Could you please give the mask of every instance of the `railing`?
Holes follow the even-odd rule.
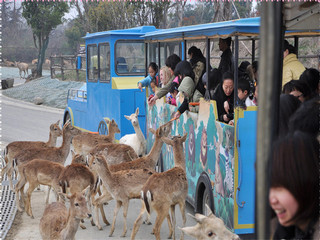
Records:
[[[51,62],[50,64],[51,78],[55,78],[56,76],[56,70],[60,71],[62,80],[65,80],[65,70],[72,70],[76,71],[76,80],[79,81],[79,71],[84,71],[85,73],[85,64],[81,64],[81,66],[84,66],[84,69],[83,67],[80,69],[77,68],[77,56],[75,55],[62,55],[58,56],[51,56],[50,58]],[[81,57],[81,61],[85,60],[85,58],[83,57]]]

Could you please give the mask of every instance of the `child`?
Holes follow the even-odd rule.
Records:
[[[246,102],[245,100],[245,104],[247,107],[252,106],[257,106],[258,104],[258,82],[255,82],[255,86],[253,98],[251,100],[250,97],[247,97]]]
[[[158,67],[156,63],[152,62],[149,64],[148,71],[149,75],[144,79],[138,82],[138,88],[142,90],[142,88],[148,86],[149,88],[149,96],[152,95],[156,94],[155,93],[152,89],[151,84],[151,82],[153,79],[157,86],[158,78]]]
[[[246,105],[245,103],[248,98],[250,91],[250,87],[249,78],[245,77],[248,75],[244,75],[239,79],[237,92],[238,94],[238,105],[242,107],[246,107]]]
[[[170,91],[167,95],[166,97],[166,101],[167,103],[172,105],[177,106],[177,102],[176,98],[179,91],[178,90],[178,83],[177,85],[174,81],[171,85]]]

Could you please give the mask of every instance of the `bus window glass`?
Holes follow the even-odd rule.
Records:
[[[145,71],[145,44],[141,41],[118,41],[116,42],[115,61],[115,66],[117,74],[122,75],[126,75],[128,74],[133,75],[144,75]]]
[[[149,52],[148,61],[149,61],[148,64],[151,62],[155,62],[158,65],[159,64],[158,59],[159,59],[158,54],[158,43],[149,43],[148,46],[148,54]],[[161,67],[160,65],[159,67]]]
[[[99,55],[100,61],[99,63],[100,79],[101,82],[110,82],[110,47],[108,43],[104,43],[99,45]]]
[[[87,63],[88,61],[87,67],[88,81],[96,82],[98,78],[98,50],[96,45],[88,45],[87,54]]]
[[[175,54],[182,58],[182,49],[181,42],[163,42],[159,44],[161,45],[160,46],[161,66],[165,66],[165,61],[170,55]]]

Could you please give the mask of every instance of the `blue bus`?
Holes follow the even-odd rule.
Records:
[[[155,129],[170,120],[177,107],[166,103],[163,99],[159,99],[154,106],[150,107],[146,104],[148,93],[144,90],[142,94],[137,87],[137,82],[144,77],[148,62],[156,62],[160,68],[165,65],[165,59],[173,53],[177,54],[182,60],[187,60],[187,49],[194,45],[198,46],[203,52],[207,60],[207,65],[215,66],[216,57],[212,55],[219,38],[231,37],[234,60],[235,90],[237,85],[237,71],[243,42],[250,44],[248,48],[251,52],[250,61],[258,59],[255,53],[257,42],[260,43],[260,18],[249,18],[236,20],[159,30],[152,27],[145,27],[123,30],[118,30],[86,35],[87,67],[87,80],[86,89],[69,90],[68,105],[63,120],[70,118],[73,125],[85,130],[105,134],[107,129],[104,119],[113,118],[118,123],[122,136],[133,131],[131,124],[123,116],[132,114],[138,106],[141,112],[140,125],[147,139],[147,150],[150,151],[154,141],[154,137],[147,129],[151,128]],[[186,171],[189,185],[187,201],[194,207],[196,212],[205,213],[205,204],[209,205],[215,215],[222,219],[228,228],[238,234],[251,234],[255,232],[255,215],[256,157],[258,107],[254,106],[245,109],[235,105],[234,112],[234,126],[218,121],[216,101],[202,98],[197,112],[187,111],[177,120],[173,122],[171,135],[183,135],[186,131],[188,135],[185,145]],[[158,170],[164,171],[174,167],[173,154],[171,146],[164,145],[158,164]],[[319,29],[310,29],[306,30],[299,28],[285,32],[287,37],[294,38],[295,46],[298,47],[299,37],[319,36]]]
[[[143,26],[134,28],[122,30],[114,30],[88,34],[84,37],[86,50],[86,84],[80,89],[70,89],[68,93],[67,104],[63,118],[63,123],[70,119],[72,124],[82,130],[94,133],[107,134],[108,128],[105,119],[107,118],[115,120],[121,130],[120,136],[116,136],[117,140],[123,136],[132,132],[133,128],[130,122],[123,116],[132,114],[139,106],[139,119],[141,128],[144,134],[146,118],[145,107],[146,102],[144,89],[142,93],[137,87],[137,82],[145,77],[146,62],[145,57],[146,55],[145,44],[141,36],[149,32],[157,30],[154,26]]]

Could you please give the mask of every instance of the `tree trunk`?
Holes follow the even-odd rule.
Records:
[[[45,60],[45,53],[48,46],[49,40],[49,36],[41,37],[40,35],[38,39],[39,43],[39,50],[38,57],[37,72],[37,76],[35,77],[42,77],[42,67]]]

